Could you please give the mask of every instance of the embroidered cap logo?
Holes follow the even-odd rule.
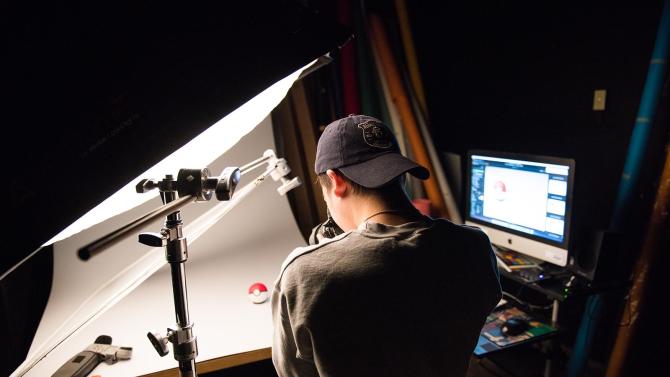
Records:
[[[367,144],[373,147],[384,149],[390,148],[393,144],[391,136],[388,129],[384,125],[371,121],[366,121],[357,125],[363,130],[363,138],[366,143]]]

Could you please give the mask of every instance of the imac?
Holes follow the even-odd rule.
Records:
[[[474,150],[467,153],[466,188],[466,224],[479,227],[488,235],[493,245],[505,249],[511,250],[557,266],[565,267],[568,261],[570,234],[570,222],[572,210],[572,190],[574,183],[575,162],[571,159],[534,155],[513,154],[501,152]]]

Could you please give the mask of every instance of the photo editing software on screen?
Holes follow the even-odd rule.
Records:
[[[569,227],[571,185],[574,174],[574,164],[573,160],[536,156],[506,157],[504,153],[470,153],[469,167],[468,220],[483,225],[491,225],[495,231],[509,232],[490,238],[503,246],[560,265],[566,265]],[[515,245],[512,235],[518,238]]]

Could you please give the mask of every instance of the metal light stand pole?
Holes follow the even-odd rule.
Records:
[[[139,237],[139,242],[151,246],[164,246],[166,259],[170,266],[176,321],[176,329],[167,329],[167,337],[151,332],[147,334],[154,347],[161,356],[165,356],[169,352],[167,346],[168,341],[173,344],[174,358],[179,362],[179,372],[182,377],[197,377],[195,362],[198,353],[197,340],[192,331],[193,325],[189,317],[185,269],[184,263],[188,260],[188,250],[186,238],[182,235],[182,221],[180,211],[176,211],[168,215],[164,226],[159,234],[151,233],[142,233]],[[176,198],[175,190],[161,190],[160,194],[164,205],[173,202]],[[172,186],[172,176],[168,175],[159,186]]]
[[[152,247],[164,247],[166,259],[170,265],[173,295],[176,319],[176,329],[168,328],[165,336],[157,332],[149,332],[147,336],[161,357],[169,353],[167,342],[173,343],[174,358],[178,361],[180,377],[197,377],[195,359],[198,355],[197,340],[193,332],[193,325],[189,317],[185,267],[188,256],[187,242],[182,232],[181,206],[193,201],[208,201],[215,192],[219,201],[230,200],[242,175],[267,163],[267,170],[256,180],[262,180],[269,175],[276,181],[281,180],[282,185],[276,190],[282,195],[301,184],[299,178],[286,179],[291,170],[284,159],[277,159],[273,150],[266,150],[262,157],[239,168],[229,167],[225,169],[220,177],[210,177],[207,168],[201,170],[193,169],[180,169],[176,182],[171,174],[159,181],[144,179],[137,184],[136,191],[142,193],[158,188],[164,205],[81,248],[78,253],[80,259],[87,260],[119,241],[145,224],[163,215],[167,215],[165,224],[160,233],[140,233],[139,242]]]

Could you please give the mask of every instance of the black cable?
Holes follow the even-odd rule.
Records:
[[[510,298],[520,304],[533,310],[547,310],[552,308],[553,307],[553,303],[545,306],[543,306],[531,304],[511,294],[504,291],[502,291],[503,296],[506,296]]]

